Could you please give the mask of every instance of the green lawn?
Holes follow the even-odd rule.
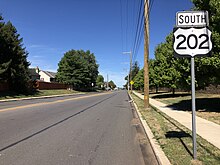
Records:
[[[156,109],[152,108],[149,110],[145,110],[143,100],[142,100],[134,95],[132,95],[133,99],[138,106],[138,107],[141,112],[143,117],[146,121],[151,129],[156,139],[172,164],[177,165],[191,165],[189,164],[198,165],[216,165],[220,164],[220,150],[203,139],[197,135],[197,150],[198,160],[194,162],[192,155],[192,142],[191,131],[180,124],[176,121],[161,112]]]

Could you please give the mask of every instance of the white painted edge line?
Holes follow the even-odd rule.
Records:
[[[150,142],[153,149],[155,153],[155,154],[159,161],[161,165],[171,165],[171,164],[169,160],[158,143],[154,137],[154,136],[150,128],[147,123],[142,117],[142,115],[139,110],[135,102],[133,102],[136,110],[138,114],[139,119],[140,119],[145,130]],[[130,97],[132,98],[131,95]]]

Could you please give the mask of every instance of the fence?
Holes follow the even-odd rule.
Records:
[[[29,86],[30,84],[30,88],[31,87],[41,90],[45,90],[60,89],[69,89],[72,87],[69,85],[58,83],[53,82],[53,83],[48,82],[36,81],[34,82],[30,82]],[[9,85],[7,82],[0,82],[0,92],[7,91],[9,91],[10,90]]]
[[[39,90],[43,90],[58,89],[66,89],[70,88],[70,86],[65,84],[58,83],[52,82],[54,83],[46,82],[38,81],[37,83],[37,87]]]
[[[9,90],[9,86],[8,83],[4,82],[1,82],[0,85],[0,91],[8,91]]]

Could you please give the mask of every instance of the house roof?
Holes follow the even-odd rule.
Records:
[[[41,71],[43,72],[48,76],[51,78],[55,78],[55,77],[57,73],[48,71]]]

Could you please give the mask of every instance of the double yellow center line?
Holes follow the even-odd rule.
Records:
[[[99,96],[104,95],[111,94],[109,93],[98,93],[100,94],[95,94],[82,96],[78,97],[65,99],[61,100],[51,101],[53,102],[48,102],[38,103],[32,104],[21,106],[13,107],[2,109],[0,109],[0,112],[11,111],[21,109],[27,108],[40,106],[45,105],[49,105],[58,103],[62,103],[63,102],[76,100],[83,99],[91,97]]]

